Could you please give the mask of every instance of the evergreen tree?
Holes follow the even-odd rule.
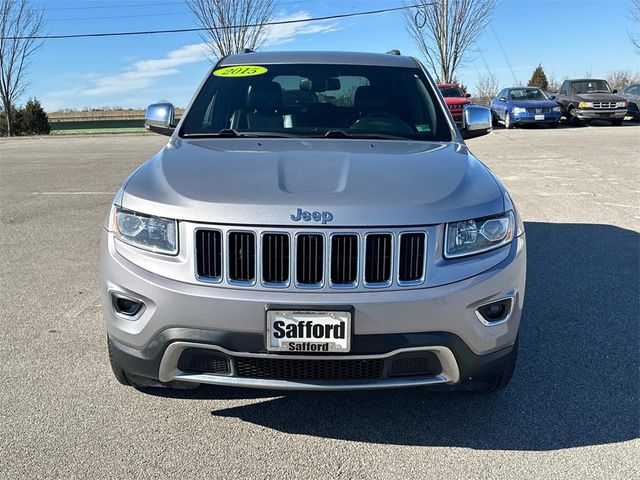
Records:
[[[534,71],[531,78],[528,83],[528,86],[537,87],[543,90],[543,91],[547,91],[549,87],[547,78],[545,73],[540,63]]]
[[[46,113],[37,99],[33,98],[28,100],[21,113],[21,118],[19,123],[23,134],[32,135],[50,134],[50,127]]]

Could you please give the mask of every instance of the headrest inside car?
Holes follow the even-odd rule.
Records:
[[[282,88],[277,82],[267,82],[265,83],[257,83],[249,86],[247,94],[247,105],[249,110],[256,111],[262,113],[274,113],[283,108]]]
[[[354,103],[356,110],[363,114],[379,112],[383,111],[388,104],[387,97],[382,89],[374,86],[359,86],[355,92]]]

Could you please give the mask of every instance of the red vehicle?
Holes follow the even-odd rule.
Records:
[[[451,83],[436,84],[441,92],[448,107],[452,114],[457,126],[461,127],[463,112],[464,105],[470,104],[469,98],[471,95],[465,92],[462,88],[455,84]]]

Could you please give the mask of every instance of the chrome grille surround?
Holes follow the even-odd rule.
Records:
[[[618,106],[616,101],[611,101],[613,102],[593,102],[593,108],[598,109],[614,109]]]
[[[220,232],[223,246],[221,256],[224,268],[222,278],[208,278],[200,274],[198,246],[194,242],[193,272],[198,282],[222,286],[252,288],[263,290],[310,291],[370,291],[378,289],[399,289],[419,286],[426,282],[427,262],[429,247],[429,227],[358,228],[354,229],[348,228],[317,229],[225,226],[211,225],[196,225],[193,231],[194,241],[197,237],[198,232],[210,230]],[[357,272],[354,282],[349,284],[332,284],[331,279],[331,270],[333,237],[338,235],[354,235],[357,239]],[[297,273],[298,241],[299,235],[319,235],[323,237],[322,281],[316,284],[306,284],[298,282]],[[289,239],[289,251],[288,280],[282,283],[266,282],[263,273],[263,247],[266,234],[287,235]],[[255,239],[255,279],[242,281],[230,279],[230,263],[229,236],[233,233],[252,233]],[[366,240],[369,235],[391,235],[390,267],[391,271],[389,281],[376,283],[365,283]],[[399,277],[400,247],[401,237],[406,233],[419,233],[425,236],[421,267],[422,277],[414,281],[401,281]]]

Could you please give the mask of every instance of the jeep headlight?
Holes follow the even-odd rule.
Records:
[[[616,105],[617,108],[626,108],[627,106],[627,102],[625,101],[618,101]]]
[[[556,107],[554,107],[552,108],[553,112],[561,112],[561,108],[558,106]]]
[[[507,244],[514,238],[515,220],[514,212],[510,210],[502,215],[448,223],[445,230],[445,245],[444,254],[445,258],[455,258],[485,252]]]
[[[150,216],[126,210],[119,207],[114,207],[114,211],[112,219],[112,229],[117,239],[140,248],[158,253],[174,255],[178,253],[177,232],[177,224],[176,220],[153,216]]]
[[[582,109],[585,108],[593,108],[593,102],[588,102],[580,101],[577,107]]]
[[[527,109],[526,108],[518,107],[514,107],[512,110],[513,113],[516,114],[522,113],[526,113]]]

